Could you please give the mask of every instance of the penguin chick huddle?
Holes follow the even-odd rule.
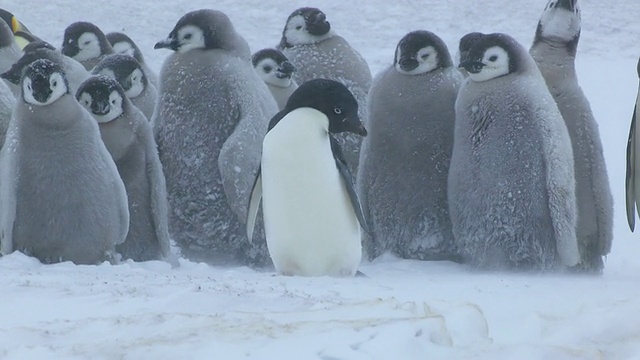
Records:
[[[214,264],[273,265],[279,274],[310,276],[355,276],[363,255],[371,260],[387,252],[403,258],[454,261],[484,270],[601,272],[612,241],[613,203],[597,124],[578,82],[574,65],[581,26],[579,0],[551,0],[542,12],[530,50],[505,33],[471,33],[461,37],[455,60],[440,37],[429,30],[411,31],[399,40],[391,64],[373,78],[364,58],[337,33],[321,9],[306,7],[294,10],[286,20],[278,46],[253,52],[224,12],[206,9],[189,12],[153,48],[171,50],[157,75],[150,70],[134,41],[124,33],[104,33],[91,22],[75,22],[66,29],[60,50],[34,36],[9,13],[0,16],[19,29],[0,22],[0,101],[0,128],[7,134],[0,156],[0,237],[3,255],[18,249],[47,263],[66,260],[85,264],[103,261],[169,259],[177,255]],[[635,114],[628,149],[627,210],[632,217],[635,204]],[[171,241],[176,245],[180,254],[172,254]]]

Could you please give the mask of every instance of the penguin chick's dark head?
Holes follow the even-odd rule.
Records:
[[[235,30],[230,20],[227,15],[219,11],[206,9],[202,9],[187,13],[183,17],[179,19],[172,31],[169,34],[168,38],[155,44],[154,49],[167,48],[180,53],[184,53],[193,49],[221,49],[230,50],[235,49],[234,38],[235,40]]]
[[[106,37],[99,27],[89,22],[74,22],[65,29],[61,52],[65,55],[73,58],[78,61],[86,61],[107,54],[114,53]]]
[[[124,54],[132,56],[139,62],[143,63],[144,59],[142,54],[139,48],[131,38],[127,35],[121,32],[111,32],[106,34],[107,39],[111,45],[115,53],[120,54]]]
[[[288,100],[283,112],[288,113],[296,109],[306,107],[313,108],[325,114],[329,120],[329,132],[333,133],[350,132],[364,136],[368,134],[358,115],[358,103],[350,91],[341,83],[333,80],[323,79],[315,79],[304,83],[294,91]]]
[[[112,54],[105,57],[92,69],[91,73],[95,75],[104,75],[112,78],[116,80],[124,90],[127,97],[134,98],[140,95],[148,85],[148,81],[140,64],[134,57],[124,54]]]
[[[22,78],[22,98],[26,103],[39,106],[48,105],[54,102],[64,95],[69,93],[68,83],[65,75],[61,67],[57,64],[47,59],[38,59],[28,65],[24,71]]]
[[[452,65],[451,56],[443,40],[435,34],[431,32],[423,30],[418,30],[406,34],[399,42],[396,48],[394,63],[397,70],[402,73],[412,75],[416,75],[430,72],[439,68],[445,68]]]
[[[460,39],[459,44],[459,55],[458,64],[460,64],[467,60],[468,53],[471,48],[484,34],[479,32],[472,32],[466,34]]]
[[[277,49],[267,48],[259,51],[252,55],[252,63],[254,67],[259,74],[269,75],[272,74],[279,79],[286,79],[290,78],[297,68],[290,62],[284,54]]]
[[[25,51],[20,59],[13,64],[9,70],[2,74],[0,76],[9,82],[18,85],[22,78],[24,71],[28,65],[39,59],[47,59],[57,63],[56,59],[60,56],[53,50],[46,46],[36,46]],[[34,44],[38,43],[31,43]]]
[[[528,53],[524,47],[509,35],[501,33],[495,33],[480,36],[476,42],[470,49],[467,55],[467,59],[459,65],[468,71],[472,80],[477,81],[484,81],[513,73],[517,73],[527,71],[532,64],[527,58],[529,57]]]
[[[95,75],[88,78],[79,88],[76,94],[76,98],[80,104],[88,110],[99,123],[107,123],[116,119],[124,113],[126,104],[125,99],[125,94],[118,82],[114,79],[106,76],[99,75]]]
[[[331,30],[331,26],[329,21],[327,21],[326,16],[322,11],[317,8],[308,7],[304,7],[298,9],[291,13],[286,22],[283,32],[280,44],[278,46],[279,49],[287,48],[296,45],[308,44],[317,42],[325,37]]]

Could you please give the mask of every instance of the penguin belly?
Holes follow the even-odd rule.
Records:
[[[300,109],[292,112],[280,121],[265,137],[263,144],[262,167],[263,207],[267,245],[277,272],[287,275],[316,276],[347,276],[355,274],[361,258],[360,227],[348,195],[344,181],[338,171],[330,147],[329,136],[325,129],[329,122],[321,112],[309,109]],[[325,130],[318,126],[307,117],[324,118]]]

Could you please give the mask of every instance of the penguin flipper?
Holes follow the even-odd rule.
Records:
[[[371,234],[370,229],[366,219],[356,191],[353,182],[352,176],[349,170],[341,149],[337,141],[329,134],[332,153],[336,163],[337,168],[343,180],[353,208],[361,227],[366,233]]]
[[[626,193],[626,212],[629,228],[633,233],[635,226],[635,209],[637,200],[635,192],[636,192],[635,186],[636,170],[635,164],[636,158],[636,133],[637,103],[633,113],[631,122],[627,147],[626,162],[627,162],[625,183]]]
[[[15,143],[15,127],[13,120],[7,133],[5,145],[0,152],[0,204],[2,209],[0,212],[0,255],[7,255],[13,252],[13,242],[12,235],[16,211],[15,186],[15,180],[17,176],[17,171],[15,167],[16,148]]]
[[[246,230],[249,242],[253,242],[252,241],[253,234],[261,200],[262,194],[261,167],[259,167],[257,172],[253,186],[251,191],[247,214],[246,225]]]
[[[170,255],[170,237],[168,225],[168,197],[166,189],[166,181],[160,160],[150,124],[143,124],[143,132],[144,140],[146,156],[146,175],[150,184],[151,199],[150,203],[151,207],[152,221],[162,258]]]

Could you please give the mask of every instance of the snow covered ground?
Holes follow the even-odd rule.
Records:
[[[582,0],[583,30],[578,52],[578,74],[600,125],[616,208],[615,239],[603,276],[535,275],[470,272],[462,266],[444,262],[405,261],[387,257],[361,266],[369,278],[289,278],[243,268],[219,268],[183,260],[178,269],[161,262],[127,263],[121,265],[79,266],[67,263],[46,266],[18,253],[0,259],[0,359],[421,359],[640,359],[640,239],[627,228],[624,210],[624,179],[626,139],[637,89],[636,64],[640,49],[640,2],[625,0]],[[137,41],[152,68],[159,69],[168,51],[152,49],[155,42],[165,38],[180,16],[188,11],[209,6],[226,12],[254,50],[276,45],[288,13],[301,6],[317,6],[325,11],[335,30],[349,40],[368,61],[374,74],[391,62],[397,41],[408,31],[422,28],[439,34],[455,53],[458,39],[468,31],[507,32],[529,47],[545,0],[525,1],[348,0],[301,1],[239,0],[160,2],[149,0],[74,1],[4,0],[0,6],[13,12],[35,33],[59,47],[65,26],[77,20],[93,21],[105,31],[124,31]]]

